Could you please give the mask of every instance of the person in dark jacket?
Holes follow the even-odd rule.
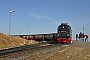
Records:
[[[85,41],[88,41],[88,35],[85,35]]]
[[[82,36],[82,32],[80,32],[79,34],[79,38],[81,41]]]
[[[78,38],[78,34],[76,34],[76,42]]]

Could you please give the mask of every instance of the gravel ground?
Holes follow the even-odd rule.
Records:
[[[34,54],[23,59],[24,60],[42,60],[48,57],[57,53],[57,51],[65,49],[67,46],[69,46],[69,45],[65,45],[63,46],[60,44],[57,45],[49,46],[45,48],[41,48],[40,50],[37,50],[37,54],[34,53]]]
[[[2,60],[42,60],[49,56],[53,55],[51,54],[56,54],[57,52],[58,51],[62,49],[63,51],[63,48],[67,47],[67,45],[61,47],[61,44],[56,44],[58,45],[52,45],[45,47],[34,49],[25,53],[26,54],[22,54],[22,55],[9,58],[5,58]]]
[[[58,51],[57,53],[52,56],[49,57],[43,60],[90,60],[90,42],[84,42],[78,41],[74,43],[73,42],[73,46],[66,49],[62,51]]]
[[[24,60],[42,60],[49,56],[50,56],[57,53],[57,51],[61,50],[62,49],[61,45],[55,45],[51,46],[48,47],[44,48],[43,48],[37,51],[37,53],[34,53],[34,54],[23,59]],[[65,48],[67,46],[62,46]]]

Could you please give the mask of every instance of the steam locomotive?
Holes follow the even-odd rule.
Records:
[[[57,33],[52,33],[46,34],[42,34],[28,35],[18,35],[21,37],[27,40],[31,40],[40,41],[50,41],[54,43],[70,43],[72,38],[72,31],[70,26],[68,25],[66,24],[68,23],[61,23],[61,25],[59,25],[57,29]]]
[[[67,43],[71,43],[72,35],[72,31],[70,26],[68,25],[66,24],[68,23],[62,23],[60,24],[62,25],[58,26],[57,33],[57,39],[58,43],[62,43],[63,42]]]

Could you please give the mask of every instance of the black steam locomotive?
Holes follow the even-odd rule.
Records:
[[[63,42],[67,43],[71,42],[72,36],[72,31],[70,26],[68,25],[66,24],[68,23],[61,23],[60,27],[59,25],[57,31],[57,39],[58,43],[62,43]]]

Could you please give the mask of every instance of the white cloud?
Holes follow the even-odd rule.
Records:
[[[30,13],[34,18],[41,19],[45,19],[45,18],[50,20],[56,23],[61,23],[59,22],[58,21],[46,16],[41,15],[37,14]]]
[[[37,14],[35,14],[31,13],[31,15],[34,17],[32,18],[43,19],[43,17]]]

